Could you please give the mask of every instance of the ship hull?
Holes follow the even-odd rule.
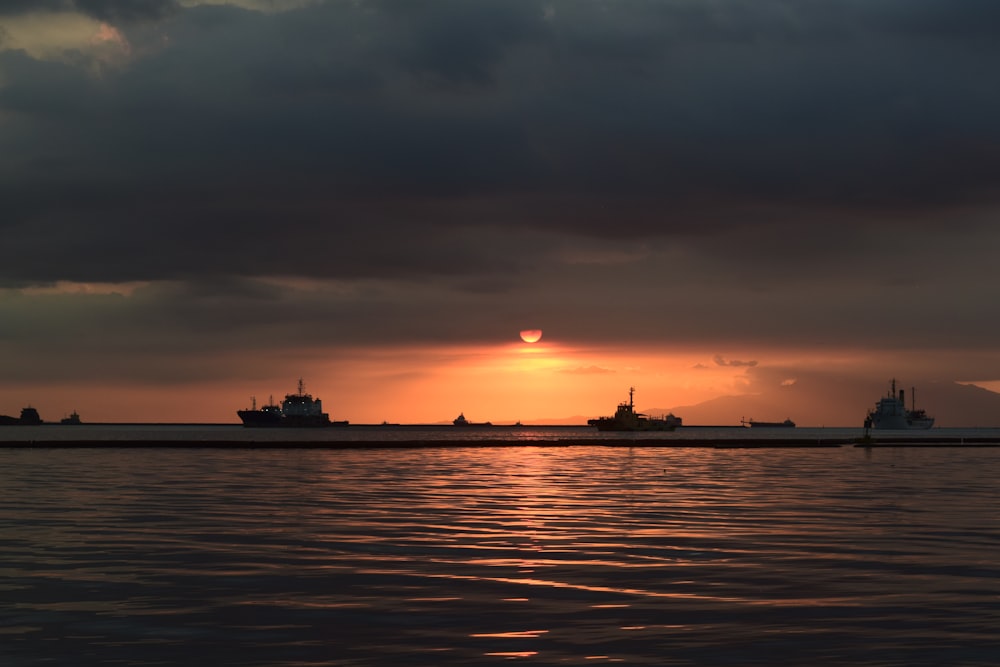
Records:
[[[675,430],[676,426],[665,421],[659,420],[642,420],[637,423],[627,423],[611,418],[596,419],[589,420],[588,424],[596,427],[598,431],[613,432],[666,431],[671,431]]]
[[[241,410],[237,413],[245,427],[258,428],[309,428],[342,427],[350,425],[348,421],[330,421],[327,414],[317,415],[283,415],[279,412],[259,410]]]
[[[788,420],[781,422],[760,422],[751,420],[747,423],[750,428],[795,428],[795,423]]]
[[[282,426],[282,417],[279,412],[259,410],[239,410],[237,413],[244,426],[253,427],[277,427]]]
[[[892,415],[879,417],[874,415],[872,417],[872,428],[880,430],[923,430],[930,429],[934,423],[934,418],[918,419],[909,419],[903,415]]]

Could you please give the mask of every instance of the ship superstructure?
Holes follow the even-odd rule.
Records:
[[[885,396],[879,399],[874,408],[867,413],[866,424],[875,429],[890,430],[930,429],[935,421],[933,417],[929,417],[923,409],[917,409],[915,405],[915,389],[911,388],[911,408],[907,410],[905,402],[905,393],[903,389],[899,389],[897,395],[896,380],[892,379],[890,392]]]
[[[300,378],[297,392],[286,395],[280,406],[274,404],[272,398],[267,405],[257,409],[256,399],[252,397],[252,408],[240,411],[236,412],[246,427],[308,427],[345,426],[348,421],[331,421],[328,414],[323,411],[321,399],[315,398],[304,390],[304,382]]]

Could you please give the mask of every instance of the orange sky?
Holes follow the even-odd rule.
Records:
[[[695,402],[738,391],[739,375],[729,368],[693,368],[706,357],[652,355],[648,353],[623,354],[597,349],[580,349],[544,340],[531,344],[519,341],[488,346],[460,346],[448,348],[407,348],[355,354],[349,361],[340,361],[325,368],[325,376],[307,380],[317,395],[321,395],[332,417],[367,423],[393,422],[422,423],[449,421],[462,412],[472,421],[525,422],[579,416],[593,417],[613,412],[617,402],[627,399],[628,387],[635,384],[637,404],[666,406]]]
[[[250,406],[252,395],[261,404],[295,390],[300,374],[308,392],[322,399],[331,419],[346,419],[353,423],[430,423],[450,421],[462,411],[472,421],[536,423],[575,416],[592,417],[613,413],[616,403],[627,399],[630,385],[636,387],[635,404],[642,408],[690,405],[721,396],[749,392],[746,370],[752,362],[729,361],[698,351],[667,353],[640,350],[618,351],[606,348],[578,348],[545,338],[537,343],[523,343],[514,332],[510,341],[489,345],[356,349],[325,360],[323,351],[311,350],[312,359],[300,368],[288,363],[289,375],[158,386],[101,383],[5,389],[1,395],[0,413],[16,415],[23,405],[34,405],[46,421],[55,421],[76,409],[87,422],[238,422],[235,411]],[[735,423],[740,415],[718,415],[719,423]]]
[[[840,350],[740,349],[729,345],[723,354],[708,348],[573,344],[548,334],[535,344],[522,341],[516,329],[497,343],[419,345],[380,344],[366,347],[240,350],[200,358],[198,378],[181,372],[163,379],[170,359],[153,366],[139,366],[135,374],[112,382],[99,366],[84,367],[76,380],[40,377],[0,386],[0,414],[16,416],[25,405],[37,408],[45,421],[57,421],[75,410],[87,422],[239,423],[236,411],[250,406],[252,396],[260,405],[294,391],[301,376],[308,392],[321,399],[331,418],[356,424],[403,423],[448,423],[461,412],[473,422],[544,424],[572,418],[581,425],[588,418],[611,414],[634,386],[636,408],[643,411],[673,410],[689,424],[738,424],[742,418],[779,421],[789,417],[802,426],[835,426],[860,424],[865,413],[887,389],[891,378],[898,377],[902,389],[918,384],[917,399],[944,425],[993,424],[990,405],[950,416],[936,385],[952,384],[954,376],[941,374],[940,368],[970,367],[958,356],[920,350]],[[919,379],[905,374],[923,365]]]

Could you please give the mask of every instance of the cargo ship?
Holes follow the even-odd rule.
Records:
[[[741,424],[749,428],[795,428],[796,426],[795,422],[790,419],[787,419],[781,422],[775,422],[757,421],[752,418],[748,420],[741,420]]]
[[[16,418],[5,415],[0,415],[0,425],[39,425],[43,423],[36,408],[29,406],[21,409],[20,418]]]
[[[488,421],[486,422],[477,423],[469,421],[467,419],[464,415],[464,413],[460,413],[459,416],[454,419],[452,423],[456,426],[492,426],[492,423]]]
[[[935,421],[933,417],[929,417],[923,409],[917,409],[915,405],[915,389],[911,389],[911,409],[907,410],[905,404],[905,394],[903,389],[896,390],[896,381],[894,378],[891,382],[891,390],[887,395],[879,399],[874,409],[870,410],[867,414],[865,422],[866,427],[885,430],[909,430],[928,429],[932,427]]]
[[[672,431],[682,425],[682,419],[672,414],[668,414],[658,418],[654,418],[644,414],[635,412],[634,408],[633,395],[635,390],[633,386],[629,391],[629,400],[618,405],[614,416],[597,418],[588,420],[588,424],[595,427],[600,431]]]
[[[252,397],[252,408],[236,411],[245,427],[304,427],[309,428],[335,426],[348,426],[348,421],[331,421],[328,414],[323,412],[321,400],[305,392],[303,379],[298,381],[298,391],[286,395],[280,406],[275,404],[271,398],[268,404],[258,409],[256,403],[256,399]]]

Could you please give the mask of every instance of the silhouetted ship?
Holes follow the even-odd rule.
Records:
[[[617,407],[615,415],[610,417],[602,417],[588,420],[588,424],[596,427],[600,431],[672,431],[682,425],[682,419],[671,414],[658,418],[653,418],[641,413],[635,412],[633,400],[634,388],[629,388],[629,401],[620,403]]]
[[[79,425],[82,423],[79,414],[75,411],[68,416],[61,419],[60,423],[64,425]]]
[[[757,421],[752,419],[748,420],[741,420],[741,423],[745,426],[751,428],[795,428],[796,424],[791,419],[787,419],[781,422],[775,422]]]
[[[238,415],[246,427],[304,427],[309,428],[335,426],[348,426],[348,421],[331,421],[328,414],[322,411],[322,401],[305,392],[303,382],[300,378],[297,393],[287,394],[280,406],[273,404],[273,400],[259,410],[256,405],[256,399],[252,397],[252,408],[247,410],[238,410]]]
[[[460,413],[458,417],[453,420],[453,424],[456,426],[492,426],[492,423],[488,421],[486,422],[476,423],[468,421],[464,415],[464,413]]]
[[[869,411],[864,424],[876,429],[895,430],[930,429],[935,421],[933,417],[928,417],[924,409],[915,409],[915,390],[911,388],[911,409],[906,410],[904,390],[900,389],[897,396],[896,387],[896,379],[891,380],[891,389],[888,395],[879,399],[874,409]]]
[[[29,406],[21,409],[20,418],[16,418],[6,415],[0,415],[0,425],[39,425],[43,423],[38,412],[35,408]]]

